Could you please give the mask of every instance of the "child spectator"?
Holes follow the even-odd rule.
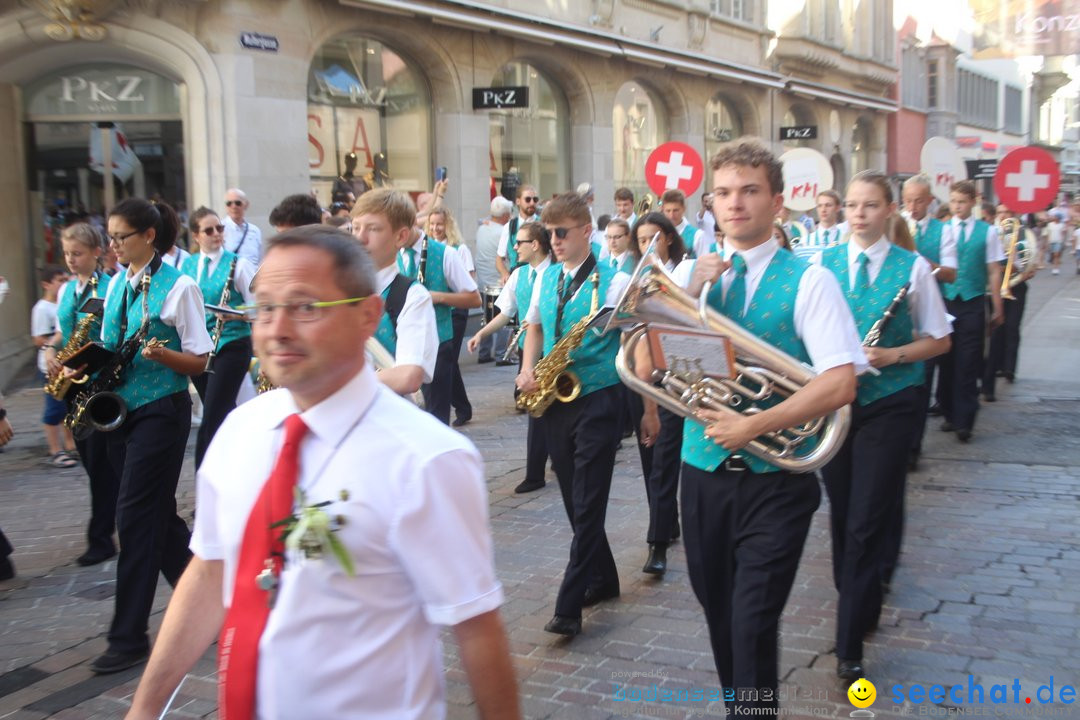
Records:
[[[40,374],[40,380],[43,384],[48,370],[45,347],[53,342],[57,328],[57,294],[67,279],[65,272],[57,265],[47,265],[41,272],[40,278],[43,295],[32,308],[31,319],[31,334],[38,351],[38,367]],[[70,468],[78,465],[73,437],[70,432],[62,423],[67,411],[66,403],[44,393],[43,425],[50,457],[44,462],[56,468]]]

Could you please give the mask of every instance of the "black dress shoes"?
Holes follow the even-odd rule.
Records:
[[[956,427],[952,423],[948,421],[944,421],[940,427],[940,430],[944,432],[952,432],[956,430]]]
[[[571,618],[558,615],[554,615],[552,619],[544,626],[544,630],[548,632],[568,637],[573,637],[581,633],[582,627],[582,623],[580,618]]]
[[[459,427],[463,426],[471,421],[472,417],[471,414],[467,416],[459,416],[455,418],[452,422],[452,427]]]
[[[671,543],[679,539],[681,535],[681,526],[680,521],[676,520],[673,532],[671,534]]]
[[[939,416],[944,415],[941,406],[937,403],[933,403],[928,409],[927,414],[930,416]]]
[[[494,358],[490,356],[484,357],[479,357],[477,362],[480,364],[484,364],[493,362]]]
[[[960,442],[965,443],[971,442],[972,435],[972,431],[968,429],[958,429],[956,432],[957,438]]]
[[[642,573],[661,576],[666,572],[667,563],[666,552],[666,545],[658,543],[654,543],[649,546],[650,548],[648,558],[642,569]]]
[[[126,653],[108,650],[95,659],[90,666],[91,671],[97,674],[109,674],[119,672],[142,663],[148,658],[149,652],[145,650]]]
[[[517,494],[523,494],[541,489],[546,486],[546,481],[544,479],[536,480],[525,479],[515,487],[514,492]]]
[[[508,366],[517,365],[516,361],[510,360],[497,359],[495,362],[496,367],[503,367]]]
[[[104,553],[88,551],[76,558],[76,563],[80,566],[87,567],[99,564],[116,556],[116,552],[114,549],[112,552]]]
[[[0,558],[0,581],[4,581],[9,580],[15,577],[15,568],[9,557]]]
[[[864,677],[865,671],[860,661],[853,661],[838,659],[837,666],[837,677],[848,682],[854,682],[860,678]]]
[[[992,393],[982,395],[985,402],[996,402],[996,396]]]
[[[591,587],[586,588],[583,598],[582,607],[590,607],[604,601],[619,597],[620,591],[618,585],[597,588]]]

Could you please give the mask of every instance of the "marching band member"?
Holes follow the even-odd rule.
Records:
[[[554,402],[544,414],[549,450],[573,534],[569,558],[552,618],[545,626],[546,631],[571,637],[581,632],[581,608],[620,595],[618,574],[604,528],[609,493],[617,448],[622,434],[624,392],[613,364],[619,345],[618,333],[601,335],[589,329],[580,346],[570,351],[571,366],[581,382],[580,394],[572,402]],[[516,383],[524,394],[539,390],[534,368],[542,352],[548,357],[558,341],[580,321],[588,317],[595,297],[597,307],[614,306],[630,278],[601,263],[591,253],[590,239],[592,230],[588,204],[579,194],[570,192],[552,199],[543,210],[542,221],[552,234],[552,247],[556,260],[535,288],[525,320],[529,323],[523,355],[523,366]]]
[[[1036,251],[1026,234],[1026,229],[1022,225],[1017,228],[1020,234],[1016,251],[1018,256],[1026,252],[1032,258],[1028,266],[1018,273],[1014,270],[1021,280],[1010,288],[1014,298],[1004,303],[1004,323],[992,331],[982,379],[981,391],[986,402],[994,402],[996,398],[995,391],[997,375],[1001,374],[1010,384],[1014,381],[1017,364],[1021,324],[1026,303],[1026,297],[1028,290],[1028,281],[1037,273]],[[1004,205],[997,205],[996,219],[998,224],[1007,219],[1016,219],[1016,215]],[[1008,253],[1009,247],[1003,247],[1004,252]]]
[[[631,226],[621,218],[613,218],[607,224],[604,231],[605,238],[608,245],[609,255],[606,261],[610,266],[619,272],[629,273],[633,270],[640,255],[637,251],[636,244],[631,233]]]
[[[252,350],[250,325],[245,317],[231,317],[207,310],[206,327],[215,346],[206,370],[192,379],[203,405],[202,420],[196,437],[195,458],[196,469],[200,466],[210,442],[227,415],[236,407],[237,394],[251,364]],[[256,271],[249,261],[224,248],[224,225],[216,212],[201,206],[190,215],[189,227],[199,247],[199,252],[184,261],[179,270],[197,282],[205,304],[220,305],[228,289],[227,306],[235,309],[253,303],[250,285]]]
[[[60,289],[57,312],[59,348],[65,347],[78,326],[87,316],[79,311],[86,301],[93,297],[105,298],[109,280],[99,269],[104,246],[104,237],[98,229],[87,223],[77,223],[64,229],[61,238],[65,260],[73,278]],[[114,540],[118,479],[108,454],[108,437],[105,433],[92,432],[84,439],[75,439],[76,448],[89,479],[91,513],[87,533],[87,550],[75,560],[81,566],[92,566],[116,555]],[[46,357],[52,373],[63,372],[56,359],[55,346],[47,346]],[[101,321],[98,317],[90,323],[87,338],[91,340],[101,337]]]
[[[819,193],[816,199],[816,205],[819,221],[815,230],[806,237],[805,245],[821,249],[842,243],[845,228],[838,224],[841,201],[839,193],[830,189]]]
[[[439,344],[435,312],[430,293],[424,286],[400,273],[396,262],[397,254],[411,238],[415,221],[415,207],[407,194],[388,188],[377,188],[361,195],[352,208],[353,235],[371,256],[376,268],[376,288],[383,299],[384,312],[374,337],[395,359],[395,367],[379,370],[378,379],[400,395],[410,395],[432,380],[436,365],[436,356]]]
[[[452,311],[452,344],[451,355],[452,359],[451,402],[455,415],[453,426],[458,427],[465,425],[471,420],[473,411],[461,373],[459,365],[459,357],[469,314],[467,309],[454,307]],[[432,238],[455,250],[459,256],[465,270],[475,283],[476,279],[475,263],[469,247],[464,243],[456,222],[448,209],[440,205],[429,211],[424,230]]]
[[[499,313],[469,340],[467,347],[470,352],[475,352],[483,339],[507,325],[514,316],[518,318],[519,328],[525,321],[524,316],[530,305],[534,289],[541,284],[545,272],[551,264],[550,252],[551,246],[550,233],[539,223],[531,223],[522,227],[517,234],[517,252],[524,265],[519,266],[511,275],[495,303]],[[530,415],[528,419],[526,466],[525,479],[516,486],[514,492],[520,494],[542,489],[546,484],[546,466],[549,455],[543,417],[537,418]],[[521,333],[518,339],[519,348],[524,348],[525,334]],[[523,351],[519,356],[519,368],[524,355]]]
[[[188,378],[203,372],[212,344],[206,329],[202,295],[194,281],[162,261],[156,250],[174,245],[180,222],[170,206],[129,197],[113,207],[108,218],[108,235],[126,272],[116,274],[108,287],[102,329],[103,344],[115,351],[147,323],[146,338],[169,342],[167,346],[148,342],[123,372],[121,383],[114,391],[127,403],[127,418],[110,439],[122,459],[115,468],[120,482],[116,518],[121,550],[118,558],[114,617],[108,635],[108,649],[90,665],[94,673],[113,673],[144,661],[150,651],[147,630],[159,573],[174,587],[190,558],[188,525],[177,515],[175,495],[190,428],[192,406],[187,392]],[[144,277],[149,276],[149,287],[144,293]]]
[[[977,192],[973,181],[958,181],[950,187],[950,209],[953,234],[957,240],[958,267],[956,280],[943,286],[948,313],[955,318],[951,351],[942,358],[938,398],[944,418],[941,430],[946,432],[955,431],[958,440],[965,443],[971,440],[979,403],[978,382],[982,374],[984,336],[986,331],[985,312],[985,299],[987,284],[990,288],[992,311],[990,324],[994,329],[1004,321],[1004,310],[1000,293],[1003,252],[996,228],[971,216]]]
[[[516,205],[519,211],[508,223],[503,226],[496,253],[496,267],[505,286],[511,272],[523,262],[517,257],[516,236],[520,228],[526,224],[538,220],[537,210],[539,206],[540,198],[535,187],[531,185],[523,185],[518,187]]]
[[[665,408],[659,408],[654,400],[634,393],[628,393],[632,416],[637,430],[649,511],[649,524],[646,538],[649,551],[642,573],[663,576],[667,567],[667,547],[680,536],[677,501],[683,432],[683,419]],[[651,213],[639,220],[634,229],[634,236],[641,255],[645,254],[656,238],[654,249],[668,273],[672,273],[688,254],[683,233],[679,233],[666,215]]]
[[[912,251],[891,242],[884,234],[896,208],[887,176],[874,170],[857,173],[847,188],[845,208],[851,231],[849,242],[828,247],[811,261],[834,273],[844,291],[859,331],[864,338],[887,312],[894,314],[881,331],[880,340],[865,349],[869,362],[881,372],[859,378],[851,428],[839,453],[821,471],[830,501],[834,581],[839,593],[836,635],[837,675],[850,683],[863,676],[863,636],[876,627],[882,604],[882,576],[889,532],[894,530],[896,506],[903,493],[906,464],[924,379],[921,361],[948,351],[951,330],[942,299],[928,262]]]
[[[616,211],[612,218],[620,218],[624,220],[631,226],[636,222],[637,216],[634,207],[634,194],[629,188],[623,187],[618,187],[614,193],[614,201]]]
[[[426,409],[449,426],[453,380],[453,335],[452,308],[470,309],[482,306],[482,302],[476,283],[467,271],[460,255],[443,243],[424,236],[422,232],[411,232],[397,256],[398,270],[410,279],[419,281],[429,292],[434,306],[439,342],[432,381],[422,387]]]
[[[684,246],[688,257],[700,257],[708,252],[712,241],[705,233],[695,226],[690,224],[685,218],[686,206],[686,197],[682,190],[676,189],[667,189],[661,196],[661,211],[670,221],[682,238]]]
[[[708,255],[695,261],[690,272],[675,272],[691,295],[700,295],[706,280],[715,283],[708,297],[709,304],[765,341],[812,365],[819,375],[790,397],[755,414],[706,413],[714,421],[706,428],[687,420],[684,426],[681,502],[684,541],[692,587],[705,612],[716,666],[722,685],[735,693],[727,708],[733,714],[778,714],[778,622],[792,585],[814,511],[820,502],[820,489],[813,473],[790,473],[740,451],[753,438],[828,414],[855,399],[856,373],[866,364],[850,311],[833,275],[781,250],[772,238],[773,223],[783,207],[783,167],[771,152],[754,140],[741,140],[723,147],[713,158],[714,212],[725,233],[723,256]]]

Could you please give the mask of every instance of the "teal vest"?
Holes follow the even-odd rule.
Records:
[[[444,255],[446,251],[446,245],[429,237],[428,240],[423,284],[429,291],[442,292],[451,292],[444,271]],[[440,303],[434,305],[438,338],[440,343],[451,340],[453,336],[452,319],[452,307]],[[405,255],[410,251],[406,248],[404,254],[399,253],[397,257],[399,272],[414,280],[418,277],[416,272],[410,275],[406,271]],[[415,267],[419,269],[420,258],[421,240],[411,247],[416,252],[415,260]]]
[[[591,252],[594,258],[596,258],[598,262],[600,262],[599,257],[600,259],[602,253],[602,249],[601,244],[597,241],[590,241]],[[609,258],[605,258],[606,261]]]
[[[807,262],[790,253],[777,251],[766,270],[744,317],[731,319],[763,340],[805,363],[809,364],[809,355],[796,333],[794,320],[795,304],[800,279],[808,267]],[[684,423],[682,461],[705,472],[713,472],[732,453],[704,434],[705,428],[697,422],[687,419]],[[778,468],[747,453],[740,453],[748,466],[755,473],[776,472]],[[722,286],[718,282],[709,295],[709,304],[718,311],[722,306]],[[773,397],[755,405],[763,409],[777,403],[780,399]],[[803,443],[803,452],[811,450],[817,443],[813,438]]]
[[[627,252],[623,260],[612,268],[617,272],[621,272],[631,274],[636,266],[636,261],[633,253]],[[614,256],[608,255],[610,256],[601,262],[610,266]]]
[[[375,333],[375,339],[392,355],[396,356],[396,344],[397,338],[395,324],[391,319],[389,313],[384,310],[378,326]],[[382,291],[381,296],[385,305],[390,291],[393,286],[393,281]]]
[[[143,358],[141,352],[137,352],[132,362],[123,372],[122,383],[115,391],[126,402],[129,412],[154,401],[188,389],[188,378],[157,362]],[[111,350],[117,351],[124,340],[137,333],[143,322],[143,297],[132,290],[124,272],[116,282],[117,286],[107,299],[104,314],[104,343]],[[181,340],[176,328],[161,322],[160,315],[165,299],[182,274],[178,270],[162,262],[152,278],[148,297],[149,325],[147,339],[155,338],[168,341],[166,348],[181,352]],[[127,324],[125,338],[120,338],[121,315],[127,294]]]
[[[982,221],[976,221],[969,237],[960,242],[959,233],[957,239],[958,265],[956,282],[944,284],[944,297],[949,300],[959,299],[966,301],[982,296],[986,293],[987,279],[986,244],[989,225]]]
[[[936,218],[929,218],[925,232],[920,233],[917,228],[915,241],[917,252],[935,265],[940,265],[941,257],[941,238],[945,224]]]
[[[614,368],[614,359],[620,345],[620,333],[614,332],[598,336],[594,330],[590,329],[579,347],[570,353],[571,369],[579,378],[582,384],[581,397],[601,389],[619,384],[620,380]],[[558,338],[555,333],[558,303],[558,279],[563,269],[562,263],[551,265],[545,272],[541,282],[540,307],[541,321],[544,331],[544,356],[549,355]],[[575,296],[565,304],[560,331],[565,334],[580,320],[589,314],[593,297],[591,277],[590,273]],[[599,262],[595,269],[599,274],[598,307],[603,307],[607,290],[616,271],[609,266]]]
[[[694,243],[697,231],[697,228],[688,223],[680,234],[681,234],[686,252],[685,258],[692,259],[696,258]]]
[[[515,271],[518,275],[515,288],[515,298],[518,310],[518,323],[524,322],[529,307],[531,302],[534,284],[533,274],[534,268],[529,265],[525,265],[520,267]],[[519,348],[524,348],[525,337],[526,333],[521,333],[518,340],[518,344]]]
[[[523,223],[520,221],[520,215],[515,215],[509,222],[508,230],[507,259],[507,264],[508,270],[512,272],[520,264],[516,247],[516,238],[518,231]]]
[[[847,245],[838,245],[822,251],[822,266],[831,271],[845,291],[845,296],[852,310],[860,337],[864,337],[884,313],[901,287],[909,281],[916,254],[894,245],[889,250],[879,274],[865,295],[860,299],[850,287]],[[923,363],[920,361],[890,365],[879,369],[880,375],[864,374],[858,378],[857,402],[864,406],[908,387],[921,385],[925,381]],[[905,298],[888,324],[878,346],[883,347],[897,347],[910,343],[914,337],[909,304]]]
[[[229,280],[229,269],[237,254],[224,250],[214,272],[205,274],[198,280],[198,267],[204,256],[200,253],[194,254],[185,259],[180,268],[181,272],[197,281],[205,303],[217,305],[221,299],[225,285]],[[248,322],[230,321],[224,323],[221,337],[215,349],[219,350],[234,340],[251,337],[251,328]],[[244,299],[233,279],[227,306],[234,308],[243,307]],[[212,339],[217,320],[216,316],[208,312],[206,316],[207,331]]]
[[[81,304],[91,297],[97,297],[102,298],[106,296],[109,280],[103,273],[95,272],[98,282],[96,290],[91,294],[87,285],[82,293],[77,291],[77,277],[73,277],[68,283],[68,289],[57,309],[58,326],[62,335],[62,345],[66,345],[79,321],[87,315],[78,311]],[[92,322],[88,332],[88,341],[95,341],[100,338],[101,326],[100,316]]]

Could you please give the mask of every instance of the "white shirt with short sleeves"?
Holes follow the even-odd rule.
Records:
[[[59,304],[42,298],[37,301],[32,308],[31,317],[31,336],[36,337],[45,337],[52,338],[58,327],[57,309]],[[44,374],[48,374],[48,365],[45,358],[45,346],[38,348],[37,357],[37,367]],[[66,287],[66,283],[61,289]]]
[[[506,283],[495,302],[496,306],[502,314],[512,319],[519,313],[516,288],[522,273],[528,273],[535,269],[536,275],[533,286],[534,290],[542,281],[545,272],[551,264],[550,256],[546,256],[535,268],[528,264],[519,267],[512,272]],[[523,309],[527,311],[528,307]]]
[[[989,225],[986,236],[985,251],[985,260],[987,264],[995,262],[1005,262],[1005,257],[996,225]],[[960,224],[966,225],[962,235],[966,238],[970,238],[975,226],[975,216],[969,216],[965,221],[954,217],[949,224],[958,247],[959,239],[961,235]]]
[[[699,227],[695,231],[692,246],[685,249],[693,253],[697,258],[709,253],[713,240],[713,233],[706,234]],[[683,221],[677,226],[676,230],[681,236],[686,228],[690,224],[684,216]]]
[[[452,246],[458,253],[467,272],[474,273],[476,269],[472,253],[469,247],[463,243],[457,246]]]
[[[497,257],[507,258],[509,245],[510,227],[513,221],[513,219],[502,226],[498,244],[497,253]],[[539,215],[538,213],[528,217],[523,217],[518,214],[518,230],[522,226],[529,223],[539,221]]]
[[[406,365],[416,365],[423,369],[425,383],[431,382],[439,343],[434,308],[429,291],[420,282],[413,282],[410,286],[403,305],[397,319],[396,340],[395,367]],[[376,291],[381,295],[399,273],[395,263],[378,271],[376,275]]]
[[[329,398],[300,414],[309,431],[301,443],[298,484],[309,505],[331,501],[325,512],[346,519],[336,534],[353,560],[356,576],[348,576],[334,557],[304,558],[302,553],[288,553],[276,600],[259,643],[256,716],[265,719],[360,717],[396,720],[439,718],[445,716],[445,692],[439,626],[453,626],[498,608],[503,600],[503,589],[496,578],[482,459],[470,441],[383,386],[368,365]],[[277,389],[240,406],[227,417],[210,446],[197,475],[197,512],[191,548],[202,560],[223,561],[223,604],[230,606],[235,581],[254,582],[255,578],[236,578],[237,563],[248,516],[273,467],[283,441],[285,418],[299,411],[288,389]]]
[[[207,354],[213,350],[214,344],[206,328],[204,301],[201,291],[194,279],[186,275],[181,274],[167,294],[162,306],[160,318],[163,323],[176,329],[180,337],[182,351],[197,355]],[[126,278],[133,290],[138,290],[141,280],[149,265],[149,263],[129,278],[128,271],[116,273],[110,281],[106,295],[106,301],[115,292],[123,292],[122,285]],[[142,302],[141,293],[136,300]],[[104,340],[104,327],[101,335]]]
[[[224,245],[226,249],[241,256],[257,268],[261,262],[262,246],[262,236],[259,228],[246,220],[238,225],[231,217],[226,216],[222,222],[225,227],[224,234]]]
[[[940,256],[940,260],[939,265],[946,268],[958,269],[957,240],[954,234],[952,223],[943,223],[939,246]],[[926,215],[922,220],[917,221],[917,227],[924,235],[928,230],[930,216]]]
[[[501,285],[501,279],[495,265],[495,260],[501,235],[505,224],[501,225],[493,220],[488,219],[477,228],[475,239],[476,250],[474,255],[478,286],[483,287]]]

